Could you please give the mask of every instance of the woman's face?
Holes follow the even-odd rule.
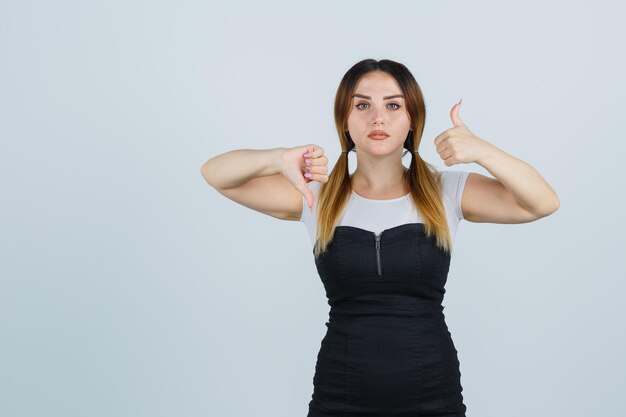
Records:
[[[374,155],[387,155],[402,149],[408,133],[411,127],[409,116],[406,110],[400,89],[393,76],[381,71],[374,71],[363,76],[357,84],[353,98],[351,110],[347,120],[348,130],[358,152],[364,152]],[[383,139],[368,137],[374,130],[381,130],[390,135]]]

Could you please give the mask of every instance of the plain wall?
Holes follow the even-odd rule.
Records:
[[[1,1],[0,7],[0,415],[14,417],[305,416],[312,392],[314,367],[329,310],[304,224],[274,219],[227,200],[202,179],[199,168],[207,159],[233,149],[291,147],[313,143],[324,147],[332,169],[341,151],[333,120],[333,98],[342,75],[361,58],[390,59],[405,63],[421,86],[427,104],[427,122],[421,146],[422,157],[440,169],[466,170],[491,175],[478,164],[443,165],[432,140],[451,125],[449,110],[462,97],[461,118],[473,133],[536,168],[558,193],[562,207],[552,215],[532,223],[512,225],[460,222],[444,301],[447,322],[459,354],[468,417],[497,417],[618,415],[625,385],[624,258],[623,125],[626,95],[624,3],[568,1],[538,2],[452,1],[232,2],[174,1],[41,2]]]

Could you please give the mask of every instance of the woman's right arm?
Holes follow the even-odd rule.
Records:
[[[201,168],[201,173],[207,183],[223,195],[244,206],[279,219],[296,221],[301,218],[304,195],[311,204],[314,196],[306,184],[308,180],[303,175],[306,170],[304,154],[310,151],[312,180],[327,182],[326,158],[323,154],[323,149],[317,146],[310,145],[293,148],[251,149],[242,149],[230,151],[210,159]]]
[[[201,167],[201,172],[206,181],[213,187],[220,190],[226,190],[240,186],[255,178],[260,177],[281,174],[281,160],[282,154],[285,148],[274,148],[272,149],[240,149],[227,152],[210,159]]]

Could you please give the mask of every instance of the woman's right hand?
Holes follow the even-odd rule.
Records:
[[[310,209],[314,203],[314,195],[307,185],[311,181],[317,181],[325,184],[328,180],[328,159],[324,154],[324,150],[320,146],[312,145],[287,148],[283,151],[282,160],[282,173],[306,199]]]

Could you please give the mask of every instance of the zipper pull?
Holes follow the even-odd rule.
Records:
[[[377,234],[374,232],[376,243],[376,252],[377,262],[378,276],[382,276],[381,264],[380,253],[380,240],[382,233],[381,231],[381,234]]]

